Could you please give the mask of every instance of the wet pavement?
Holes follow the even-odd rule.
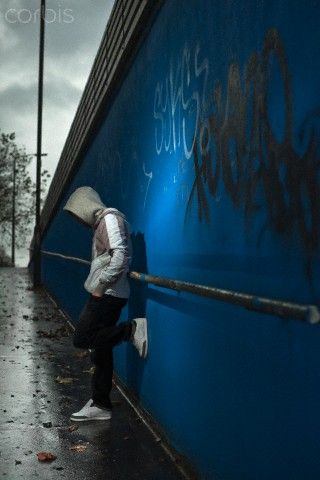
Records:
[[[166,480],[183,478],[175,466],[115,387],[112,396],[114,409],[112,421],[76,425],[76,430],[72,430],[69,416],[86,402],[90,396],[90,361],[87,353],[72,348],[71,334],[61,313],[43,292],[32,292],[31,280],[26,269],[1,268],[0,273],[0,467],[0,477],[13,480],[22,478],[26,480],[35,478],[44,479],[101,479],[118,480],[127,479]],[[43,451],[51,453],[57,458],[51,462],[40,462],[36,454]]]

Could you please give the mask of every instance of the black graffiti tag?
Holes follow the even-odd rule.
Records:
[[[221,179],[234,206],[243,208],[248,221],[263,205],[267,205],[267,223],[278,232],[289,233],[296,228],[307,251],[313,251],[319,244],[320,211],[319,162],[319,142],[316,131],[320,119],[319,110],[310,113],[302,126],[299,138],[304,145],[304,154],[298,154],[293,145],[293,106],[290,76],[285,51],[278,32],[273,28],[266,35],[262,52],[260,56],[256,53],[252,54],[245,68],[243,86],[239,66],[234,64],[229,67],[226,98],[224,102],[221,84],[217,83],[213,90],[214,113],[199,125],[199,134],[194,144],[193,155],[195,178],[188,200],[186,212],[186,222],[196,196],[197,197],[199,219],[210,222],[210,212],[208,195],[214,197],[217,192],[218,184]],[[284,124],[281,141],[274,133],[268,117],[268,95],[271,70],[270,64],[272,60],[277,63],[281,78],[283,97],[280,102],[284,107]]]

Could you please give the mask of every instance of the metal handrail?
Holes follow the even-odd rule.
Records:
[[[46,255],[51,256],[58,257],[63,259],[72,261],[83,264],[89,265],[92,263],[88,260],[82,259],[77,257],[67,256],[56,252],[52,252],[43,250],[41,250],[41,253]],[[32,250],[34,249],[29,249]]]
[[[182,291],[241,306],[247,309],[263,313],[276,315],[283,318],[292,318],[310,323],[315,324],[320,322],[320,313],[317,305],[301,304],[259,296],[223,289],[182,281],[131,271],[128,276],[134,280],[155,285],[177,291]],[[75,257],[64,255],[60,253],[41,250],[44,255],[53,256],[83,264],[90,265],[91,261]]]

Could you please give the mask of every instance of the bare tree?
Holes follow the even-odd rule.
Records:
[[[35,184],[32,180],[28,168],[32,159],[31,155],[26,154],[24,147],[19,147],[15,142],[15,133],[0,133],[0,248],[3,252],[7,252],[11,243],[12,222],[13,200],[15,195],[15,213],[16,247],[21,247],[25,245],[27,240],[32,234],[35,212]],[[42,173],[42,195],[46,190],[50,175],[46,169]],[[15,178],[15,190],[14,187],[14,176]],[[15,176],[14,173],[14,164],[15,166]]]

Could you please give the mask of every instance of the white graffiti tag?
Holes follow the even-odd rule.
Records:
[[[205,57],[200,64],[199,58],[200,50],[200,46],[196,45],[193,56],[190,47],[184,48],[180,59],[174,67],[173,62],[164,80],[158,82],[155,89],[154,102],[155,136],[155,144],[157,153],[159,156],[164,149],[167,152],[176,152],[182,145],[184,154],[187,159],[191,158],[195,140],[197,136],[202,112],[205,106],[207,81],[209,72],[209,61]]]

